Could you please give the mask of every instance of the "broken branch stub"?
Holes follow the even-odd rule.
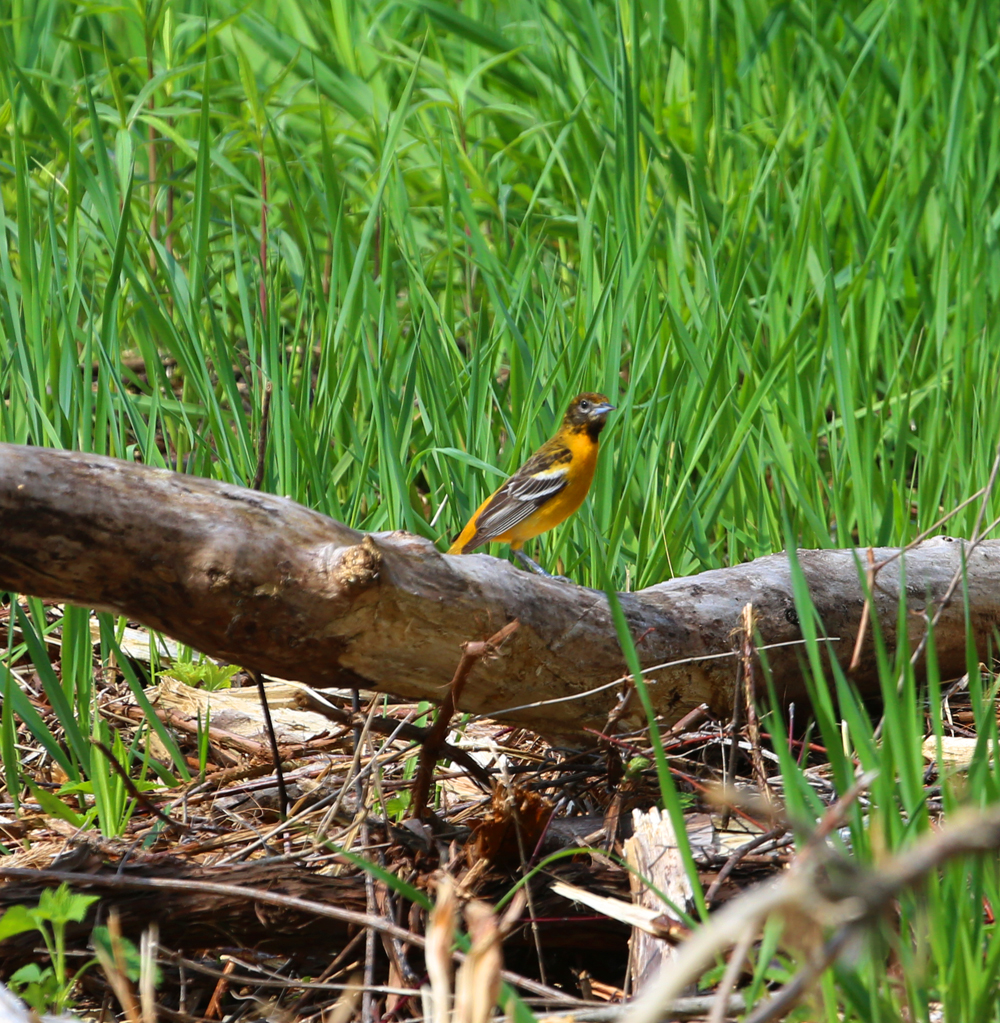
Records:
[[[427,540],[404,532],[364,534],[284,498],[106,457],[0,443],[0,588],[121,613],[211,655],[261,672],[318,686],[363,687],[417,699],[441,699],[463,642],[488,637],[516,617],[522,625],[495,657],[483,659],[471,670],[459,709],[487,715],[543,699],[578,698],[512,713],[504,718],[551,736],[579,736],[584,727],[601,728],[617,696],[616,688],[582,695],[625,674],[625,665],[603,592],[532,575],[487,555],[444,556]],[[735,659],[697,659],[731,652],[743,605],[752,603],[764,643],[793,643],[801,638],[787,555],[779,553],[742,565],[667,581],[620,598],[644,666],[687,661],[650,672],[651,693],[658,711],[669,724],[704,701],[723,715],[731,705]],[[887,645],[896,645],[901,564],[905,566],[910,646],[916,645],[926,626],[923,610],[943,594],[966,552],[971,628],[982,652],[1000,617],[1000,541],[986,541],[970,552],[965,542],[942,537],[925,542],[879,571],[872,610]],[[846,666],[858,631],[863,604],[858,551],[808,550],[797,555],[834,655]],[[962,674],[966,663],[963,603],[957,599],[941,618],[935,636],[943,676]],[[768,658],[779,694],[789,700],[805,696],[797,646],[769,649]],[[878,693],[877,673],[868,637],[854,678],[864,693]],[[878,548],[874,556],[880,562],[894,551]]]

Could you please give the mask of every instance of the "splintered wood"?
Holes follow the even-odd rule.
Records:
[[[625,859],[631,869],[629,879],[634,902],[648,909],[653,909],[680,925],[680,917],[660,898],[659,891],[675,906],[686,911],[690,907],[693,893],[677,843],[675,832],[668,815],[653,808],[647,811],[633,810],[633,836],[624,842]],[[641,992],[650,979],[656,976],[675,955],[674,946],[640,928],[633,928],[630,944],[630,975],[633,993]]]

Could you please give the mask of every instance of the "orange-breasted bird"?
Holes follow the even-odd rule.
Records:
[[[529,569],[543,575],[550,575],[520,549],[524,542],[556,526],[579,508],[591,486],[598,458],[599,436],[605,425],[608,413],[615,408],[603,394],[583,393],[573,399],[556,434],[536,451],[513,476],[481,504],[449,549],[448,554],[467,554],[489,541],[509,543],[516,557]]]

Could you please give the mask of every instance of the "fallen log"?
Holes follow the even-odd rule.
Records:
[[[118,910],[125,933],[136,939],[152,922],[158,925],[163,946],[186,952],[232,942],[245,947],[304,954],[343,947],[353,930],[365,924],[364,881],[354,877],[327,877],[284,863],[252,863],[209,868],[165,853],[120,864],[120,870],[105,864],[101,851],[82,844],[73,849],[77,859],[86,859],[89,870],[65,874],[61,869],[0,868],[0,913],[17,904],[37,905],[42,889],[67,879],[76,891],[101,897],[100,917],[95,906],[85,920],[70,924],[65,931],[70,944],[84,944],[95,924],[111,909]],[[0,944],[0,958],[5,974],[10,966],[28,961],[38,943],[37,932],[25,932]],[[331,905],[331,915],[319,916],[307,906],[295,905],[295,900]],[[273,896],[269,904],[241,894],[238,885]],[[212,890],[212,884],[230,886],[233,891]]]
[[[423,926],[411,931],[383,915],[367,914],[364,878],[358,874],[330,877],[284,862],[268,861],[209,866],[167,854],[138,854],[113,863],[99,848],[78,844],[75,858],[86,861],[87,870],[12,867],[0,860],[0,915],[15,904],[37,905],[42,891],[64,881],[76,892],[100,897],[81,921],[70,922],[65,929],[66,947],[84,948],[95,924],[116,910],[124,934],[136,942],[151,923],[158,925],[160,950],[170,949],[173,954],[219,952],[242,948],[288,956],[288,973],[322,970],[360,930],[371,929],[421,949],[425,942]],[[567,901],[540,885],[535,904],[551,919],[545,928],[547,948],[599,953],[605,963],[622,953],[629,932],[614,920],[595,921],[589,914],[583,927]],[[38,933],[29,930],[0,941],[0,976],[5,977],[37,955]],[[597,884],[613,891],[626,884],[621,871],[600,869],[561,863],[554,872],[584,881],[595,875]],[[553,995],[534,980],[505,972],[505,978],[531,993]],[[495,901],[503,892],[495,882],[482,894]],[[508,939],[508,945],[526,945],[522,929]]]
[[[459,709],[487,715],[543,700],[564,701],[521,709],[503,718],[551,736],[579,737],[584,727],[602,728],[619,694],[608,684],[626,672],[605,594],[575,584],[534,576],[488,555],[444,556],[427,540],[403,532],[363,534],[285,498],[90,454],[0,444],[0,588],[121,613],[216,658],[317,687],[361,687],[419,699],[441,699],[466,641],[488,637],[516,617],[522,625],[494,657],[481,659],[470,672]],[[730,709],[737,664],[732,654],[743,606],[752,602],[760,635],[766,644],[792,643],[767,653],[778,693],[787,700],[805,696],[797,642],[801,637],[787,554],[778,554],[619,595],[643,666],[662,665],[648,674],[655,707],[668,724],[704,702],[721,714]],[[1000,620],[1000,540],[978,544],[937,536],[886,565],[877,576],[872,613],[889,648],[896,646],[902,568],[905,564],[908,641],[914,648],[926,629],[926,610],[934,610],[966,556],[970,627],[982,654]],[[867,553],[850,550],[799,550],[797,557],[827,636],[830,654],[847,666],[859,631],[864,598],[858,568]],[[960,598],[945,609],[934,632],[940,671],[946,677],[964,673],[966,637],[963,603]],[[878,693],[870,627],[853,678],[863,693]],[[619,727],[639,723],[639,711],[632,707]],[[896,553],[893,549],[875,549],[876,562]]]

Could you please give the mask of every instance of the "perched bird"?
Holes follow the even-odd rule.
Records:
[[[449,549],[448,554],[467,554],[489,541],[509,543],[518,559],[529,569],[543,575],[550,575],[520,549],[524,542],[556,526],[580,507],[591,485],[598,457],[599,436],[605,425],[608,413],[615,408],[603,394],[582,393],[572,401],[556,434],[533,454],[524,465],[480,506]]]

